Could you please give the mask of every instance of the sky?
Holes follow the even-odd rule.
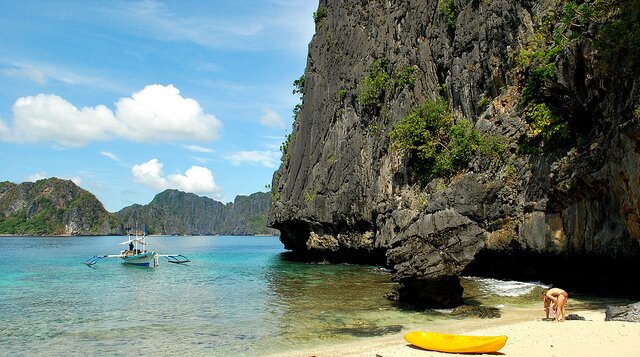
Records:
[[[293,108],[301,99],[292,93],[292,83],[304,73],[309,42],[314,33],[313,13],[319,5],[316,0],[93,1],[32,1],[0,0],[0,105],[0,180],[18,183],[50,177],[69,179],[98,197],[108,211],[114,212],[134,203],[148,204],[158,192],[171,188],[206,196],[224,202],[232,202],[236,196],[267,190],[281,157],[279,147],[291,131]]]

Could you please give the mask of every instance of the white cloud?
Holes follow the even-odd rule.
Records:
[[[225,158],[228,160],[235,166],[239,166],[244,164],[257,165],[263,166],[269,168],[275,168],[281,157],[281,153],[277,151],[241,151],[229,155]]]
[[[162,190],[171,188],[199,194],[214,194],[218,192],[219,188],[216,184],[212,173],[209,169],[199,166],[193,166],[186,170],[184,174],[176,173],[165,176],[163,169],[163,163],[155,159],[150,160],[150,161],[133,166],[131,170],[134,180],[147,186],[158,190]]]
[[[178,89],[171,85],[166,86],[154,84],[146,87],[128,98],[122,98],[115,104],[116,108],[115,115],[110,109],[103,105],[91,107],[78,108],[59,96],[42,94],[19,98],[13,105],[13,128],[0,121],[0,140],[15,142],[53,142],[66,147],[75,147],[84,145],[92,141],[103,141],[119,137],[142,142],[155,141],[208,141],[217,139],[223,123],[212,115],[205,113],[196,100],[182,97]]]
[[[150,187],[160,190],[167,188],[167,182],[163,170],[163,164],[156,159],[149,160],[150,161],[133,166],[131,170],[133,176],[135,181],[143,184]]]
[[[196,145],[184,145],[184,148],[191,151],[201,153],[212,153],[213,151],[212,149]]]
[[[77,176],[72,177],[66,179],[73,181],[77,186],[80,186],[82,183],[82,178]]]
[[[100,154],[114,161],[119,161],[119,158],[114,154],[110,152],[106,151],[101,151]]]
[[[1,71],[3,75],[10,77],[30,80],[38,84],[43,85],[47,83],[48,79],[47,75],[41,70],[37,68],[29,67],[13,67],[9,68],[6,68]]]
[[[21,97],[14,104],[12,109],[14,114],[14,125],[9,136],[4,140],[19,142],[40,142],[53,141],[67,147],[81,146],[91,141],[108,139],[114,133],[121,133],[124,129],[108,108],[102,105],[94,107],[77,108],[59,96],[40,94],[35,96]]]
[[[52,63],[40,62],[18,58],[12,58],[12,54],[3,53],[0,63],[4,68],[0,72],[4,76],[32,81],[42,85],[52,82],[61,82],[66,84],[79,85],[84,87],[93,89],[104,90],[115,93],[120,93],[131,90],[114,81],[112,74],[106,74],[101,71],[97,71],[92,68],[83,68],[76,65],[68,68],[63,65]]]
[[[25,181],[30,182],[35,182],[42,179],[48,178],[49,176],[45,171],[41,171],[30,175],[25,178]]]
[[[41,171],[30,175],[25,178],[25,181],[30,182],[35,182],[39,180],[44,179],[51,177],[48,173],[44,171]],[[78,186],[80,186],[82,182],[82,178],[78,176],[73,176],[75,177],[64,178],[66,177],[60,177],[63,179],[70,180],[76,184]]]
[[[174,141],[183,140],[210,141],[218,138],[218,132],[222,126],[222,122],[212,115],[205,113],[197,101],[191,98],[185,98],[180,95],[180,91],[172,85],[166,86],[156,84],[147,86],[142,90],[135,93],[129,98],[121,98],[116,104],[116,118],[127,128],[125,136],[136,141]]]
[[[212,172],[208,169],[204,167],[194,165],[186,171],[184,175],[180,174],[170,174],[167,180],[175,187],[186,192],[201,193],[213,193],[218,191],[218,187],[216,186]]]
[[[149,1],[116,3],[101,7],[93,6],[93,11],[99,11],[98,15],[111,17],[123,29],[145,36],[165,41],[186,41],[213,48],[252,49],[288,49],[305,56],[308,44],[315,31],[312,13],[317,9],[317,2],[294,0],[272,0],[258,2],[249,7],[238,6],[236,11],[232,10],[220,13],[216,7],[198,7],[196,11],[184,12],[185,7],[165,2]]]
[[[265,115],[260,119],[260,123],[264,126],[272,128],[277,128],[284,129],[285,127],[284,121],[280,115],[272,109],[268,108],[264,109]]]

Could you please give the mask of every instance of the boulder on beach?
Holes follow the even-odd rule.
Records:
[[[605,321],[619,321],[636,322],[640,322],[640,301],[632,304],[620,306],[609,305],[606,310],[605,315]]]

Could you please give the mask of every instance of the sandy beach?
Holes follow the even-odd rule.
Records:
[[[454,322],[446,328],[438,328],[433,332],[454,333],[472,335],[508,335],[508,341],[504,348],[494,355],[526,357],[531,356],[640,356],[640,323],[604,321],[605,313],[604,309],[592,310],[578,310],[569,312],[584,317],[587,321],[571,320],[559,323],[542,320],[541,309],[528,309],[508,314],[499,319],[474,319]],[[300,356],[364,356],[368,357],[417,356],[425,357],[436,356],[451,356],[456,354],[428,351],[417,348],[405,342],[403,337],[406,332],[377,338],[368,338],[349,343],[290,352],[278,355],[287,357]],[[430,330],[427,325],[422,330]]]

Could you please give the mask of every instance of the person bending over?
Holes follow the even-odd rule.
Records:
[[[544,308],[546,313],[546,318],[549,318],[550,307],[556,311],[554,318],[555,320],[560,322],[565,320],[566,316],[566,305],[568,297],[567,292],[562,289],[558,288],[552,288],[542,293],[543,297]],[[552,302],[554,306],[551,306]]]

